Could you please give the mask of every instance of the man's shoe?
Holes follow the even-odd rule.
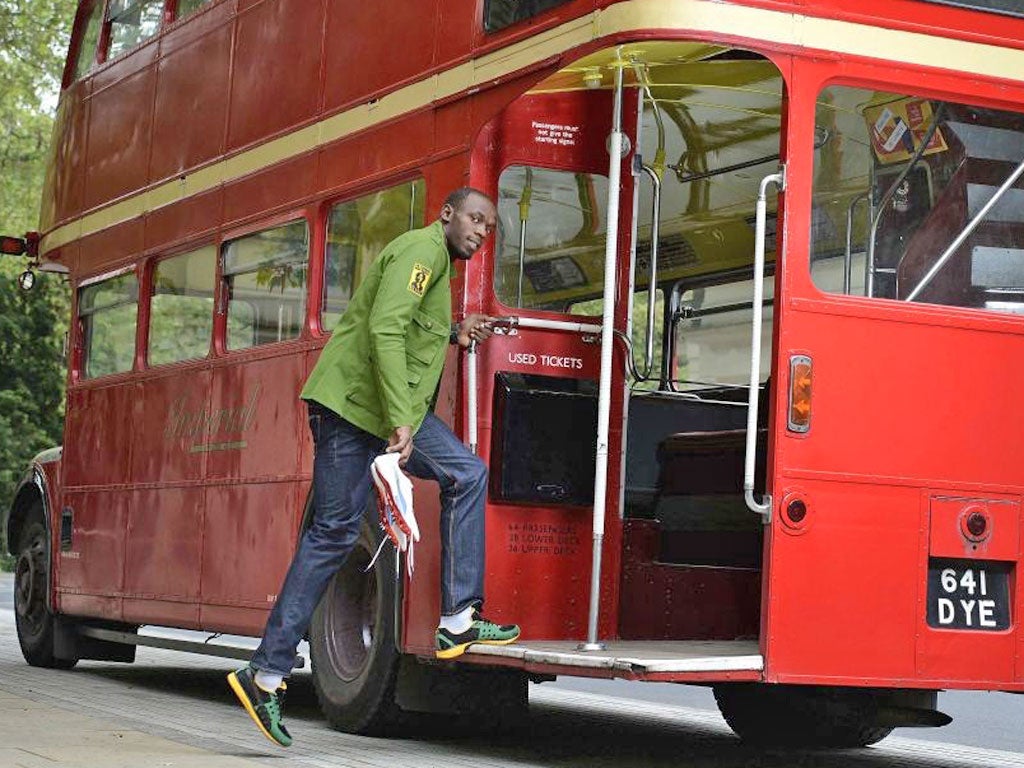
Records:
[[[285,686],[284,682],[277,691],[271,693],[263,690],[255,682],[255,672],[251,667],[247,666],[228,674],[227,679],[231,688],[249,715],[266,737],[279,746],[286,747],[291,746],[292,740],[282,721],[282,709]]]
[[[469,645],[476,643],[492,645],[506,645],[515,642],[520,634],[520,627],[514,624],[500,625],[490,621],[476,613],[475,618],[470,628],[463,633],[455,634],[444,628],[438,628],[435,635],[436,649],[436,657],[442,659],[451,659],[462,655]]]

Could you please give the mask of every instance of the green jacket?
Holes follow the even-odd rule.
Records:
[[[416,432],[430,407],[443,368],[451,325],[450,261],[440,220],[429,226],[403,234],[387,245],[375,260],[351,300],[300,394],[303,399],[317,402],[366,431],[386,439],[396,427],[409,425]]]

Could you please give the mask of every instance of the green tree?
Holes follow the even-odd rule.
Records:
[[[0,0],[0,234],[19,235],[38,227],[40,199],[58,91],[76,0]],[[31,293],[21,292],[14,280],[24,268],[23,260],[0,256],[0,509],[9,506],[14,486],[31,456],[40,449],[60,443],[62,431],[64,366],[61,353],[68,312],[67,287],[58,275],[42,275]]]

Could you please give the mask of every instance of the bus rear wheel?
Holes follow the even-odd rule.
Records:
[[[400,656],[395,643],[396,553],[393,547],[385,545],[372,569],[365,573],[383,534],[375,523],[376,513],[374,508],[373,523],[364,518],[359,540],[345,563],[329,584],[315,611],[310,627],[310,650],[314,686],[322,711],[332,727],[345,732],[369,735],[381,734],[393,722],[399,711],[395,701],[395,684]]]
[[[870,693],[861,690],[770,684],[721,684],[714,687],[715,699],[724,718],[733,731],[745,742],[762,746],[793,747],[843,748],[864,747],[882,740],[892,732],[893,727],[877,725],[877,706]]]
[[[77,663],[76,659],[57,658],[54,653],[55,618],[48,607],[49,575],[49,538],[43,520],[43,505],[37,500],[29,510],[18,540],[14,582],[14,604],[17,635],[24,658],[32,666],[61,669],[69,669]]]

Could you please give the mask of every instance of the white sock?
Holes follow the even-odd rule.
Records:
[[[471,605],[453,615],[442,615],[440,620],[439,627],[445,629],[454,634],[460,634],[469,630],[472,625],[475,606]]]
[[[254,680],[255,684],[264,691],[272,693],[276,691],[281,685],[283,681],[283,676],[270,673],[258,670],[255,675]]]

